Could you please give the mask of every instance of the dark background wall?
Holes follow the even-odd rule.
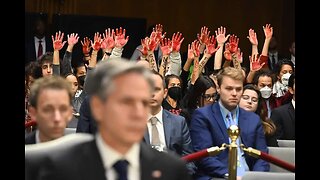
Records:
[[[200,28],[205,25],[211,30],[211,35],[221,25],[227,27],[227,34],[236,34],[240,39],[239,45],[244,54],[244,63],[248,64],[248,57],[251,51],[251,45],[247,38],[248,31],[251,27],[257,32],[260,53],[263,45],[264,37],[262,26],[269,22],[274,29],[274,34],[277,38],[280,52],[284,53],[288,53],[288,48],[290,44],[295,38],[295,1],[291,0],[223,0],[210,0],[196,1],[186,0],[182,1],[154,0],[136,0],[134,1],[122,0],[25,0],[25,11],[29,13],[38,13],[42,12],[48,14],[49,25],[54,26],[53,31],[56,27],[52,20],[59,14],[67,19],[74,17],[77,22],[81,22],[81,17],[93,17],[98,16],[96,20],[86,24],[92,27],[92,31],[88,32],[92,39],[95,31],[104,32],[103,27],[116,27],[129,25],[124,23],[135,22],[132,24],[142,31],[138,34],[144,34],[146,30],[142,30],[151,25],[157,23],[163,24],[164,30],[170,38],[174,32],[181,31],[185,39],[180,50],[183,52],[187,51],[187,44],[191,42],[196,38],[196,34],[200,32]],[[133,42],[127,48],[126,56],[132,53],[134,49],[140,43],[138,38],[128,40]],[[114,23],[101,21],[101,17],[109,18]],[[78,26],[69,26],[73,31],[77,30]],[[127,32],[131,35],[137,32]],[[83,31],[78,28],[78,32]],[[84,38],[81,34],[79,38]],[[70,31],[67,27],[66,31]],[[62,24],[66,26],[69,24]]]

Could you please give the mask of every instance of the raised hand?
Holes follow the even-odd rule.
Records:
[[[193,51],[194,57],[195,58],[200,56],[200,47],[201,45],[199,41],[195,40],[194,42],[193,40],[191,47]]]
[[[218,31],[215,31],[216,37],[216,41],[217,39],[218,44],[224,44],[228,39],[230,35],[229,33],[226,37],[225,35],[226,31],[226,28],[221,26],[222,27],[218,28]]]
[[[219,45],[216,49],[215,47],[216,43],[215,37],[214,39],[214,35],[210,36],[209,36],[208,40],[209,39],[206,45],[206,53],[211,54],[209,55],[213,55],[220,47]]]
[[[161,40],[162,39],[165,37],[166,33],[165,31],[162,35],[163,30],[163,26],[160,24],[156,24],[155,28],[153,28],[153,32],[155,32],[154,37],[157,43],[159,43]]]
[[[100,50],[102,41],[104,40],[102,39],[101,38],[101,34],[98,33],[100,32],[96,32],[94,36],[94,42],[91,41],[92,46],[93,50],[98,51]]]
[[[129,38],[129,36],[125,37],[126,29],[123,29],[123,31],[121,26],[118,31],[118,28],[116,28],[115,39],[115,47],[121,48],[128,42]]]
[[[179,51],[181,47],[181,43],[183,42],[184,38],[182,37],[182,33],[178,32],[177,31],[177,35],[176,33],[173,34],[172,39],[172,51],[176,52],[180,52]]]
[[[55,38],[52,34],[53,49],[55,50],[59,50],[58,51],[62,49],[66,42],[67,41],[62,42],[64,35],[64,33],[61,33],[61,31],[57,32],[56,31]]]
[[[83,40],[82,42],[81,40],[83,54],[89,54],[91,49],[90,42],[92,41],[87,37],[86,36]]]
[[[161,39],[160,43],[160,47],[163,54],[163,56],[165,56],[169,55],[172,51],[172,44],[170,40],[170,38],[165,38]]]
[[[77,33],[73,33],[69,35],[67,35],[68,40],[68,44],[73,46],[74,45],[77,43],[78,43],[78,41],[79,37]]]
[[[247,37],[252,45],[258,45],[258,42],[256,33],[253,29],[249,29],[249,35]]]
[[[199,34],[198,32],[197,37],[201,44],[207,44],[208,40],[209,42],[209,37],[210,31],[207,30],[209,29],[205,26],[204,25],[201,29],[201,33]]]
[[[249,56],[250,62],[250,71],[256,71],[260,70],[264,65],[265,63],[264,61],[261,65],[260,62],[261,55],[259,56],[258,54],[254,54],[251,58],[251,56]]]
[[[230,46],[229,50],[231,54],[232,52],[232,54],[236,52],[238,48],[239,38],[236,37],[238,36],[232,35],[231,35],[229,39],[229,48]]]
[[[109,27],[108,29],[106,29],[104,34],[103,35],[103,40],[101,46],[102,49],[105,49],[110,52],[115,46],[115,33],[113,28],[112,31]]]
[[[240,48],[238,48],[238,49],[235,53],[234,55],[236,59],[239,63],[242,63],[243,61],[243,51],[242,53]]]
[[[273,26],[272,28],[270,24],[266,24],[266,26],[263,26],[263,29],[265,36],[266,39],[271,39],[273,34]]]
[[[139,50],[141,52],[142,56],[147,56],[148,52],[147,42],[148,40],[147,41],[148,37],[144,38],[146,39],[141,39],[141,43],[142,47],[141,49],[137,48],[137,50]]]

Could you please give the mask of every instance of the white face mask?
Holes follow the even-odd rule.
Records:
[[[267,86],[264,87],[260,89],[261,95],[262,97],[266,99],[270,97],[271,95],[272,89]]]
[[[288,86],[288,82],[291,75],[290,73],[285,73],[287,74],[283,74],[281,80],[281,81],[284,86]]]

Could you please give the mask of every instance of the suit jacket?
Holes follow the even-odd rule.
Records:
[[[276,126],[276,135],[277,139],[295,140],[295,111],[291,102],[274,109],[273,110],[271,113],[271,120],[273,120]]]
[[[214,103],[214,104],[202,107],[195,110],[191,121],[190,130],[191,137],[194,149],[194,151],[199,151],[214,146],[220,146],[224,143],[229,144],[229,137],[227,133],[227,129],[221,114],[219,103]],[[258,115],[252,112],[245,111],[244,109],[240,108],[239,113],[238,125],[240,130],[240,135],[242,143],[247,147],[251,147],[260,150],[264,152],[268,152],[265,138],[261,122]],[[208,179],[211,177],[223,177],[224,173],[228,173],[228,148],[219,154],[213,157],[206,157],[199,161],[198,168],[197,178],[202,179]],[[269,171],[270,167],[268,162],[251,157],[245,154],[246,163],[247,163],[251,171]]]
[[[163,110],[163,122],[165,139],[167,148],[169,153],[174,153],[179,156],[184,156],[190,154],[194,152],[193,149],[190,136],[189,129],[184,117],[176,115],[164,109]],[[196,166],[192,163],[188,163],[187,166],[188,169],[190,174],[194,174],[196,170]],[[146,130],[143,141],[149,145],[150,145],[150,141],[148,129]]]
[[[78,144],[61,152],[51,152],[36,158],[25,158],[25,180],[33,180],[37,179],[46,180],[92,180],[90,179],[99,180],[106,180],[105,171],[102,160],[97,147],[95,140]],[[166,153],[161,153],[142,143],[140,151],[140,166],[141,180],[149,180],[156,179],[162,180],[191,180],[191,178],[188,174],[183,161],[173,156]],[[161,178],[153,178],[153,172],[157,170],[161,172]]]
[[[36,139],[35,134],[36,136],[36,131],[34,131],[30,132],[30,133],[26,135],[25,140],[25,144],[35,144],[36,143]]]
[[[193,152],[193,149],[190,136],[189,129],[186,122],[184,117],[176,115],[164,109],[163,110],[163,122],[165,138],[167,148],[180,156],[183,156],[189,154]],[[150,144],[150,140],[148,130],[147,130],[144,136],[144,141],[148,144]]]
[[[34,37],[33,36],[26,42],[25,49],[25,64],[26,64],[31,61],[35,61],[37,60],[36,53]],[[46,42],[46,52],[53,52],[53,45],[52,38],[50,36],[46,36],[45,38]],[[43,54],[45,53],[44,51]]]
[[[93,134],[97,131],[97,127],[96,122],[93,117],[91,113],[90,102],[90,97],[91,96],[87,95],[82,102],[79,113],[80,115],[77,126],[76,132],[88,133]],[[84,93],[86,92],[81,92]]]

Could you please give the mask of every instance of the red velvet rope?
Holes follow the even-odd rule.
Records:
[[[208,149],[205,149],[191,154],[185,155],[187,156],[182,157],[182,159],[188,162],[190,162],[198,160],[203,158],[209,156],[209,154],[207,150]]]
[[[295,172],[295,165],[293,165],[284,161],[281,160],[270,155],[266,153],[261,151],[261,153],[260,158],[266,161],[271,162],[271,163],[281,167],[292,172]]]

